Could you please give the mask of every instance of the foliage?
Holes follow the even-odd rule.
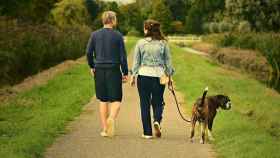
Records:
[[[100,13],[100,8],[97,2],[95,1],[97,0],[85,0],[85,4],[89,15],[92,22],[97,18],[99,11]]]
[[[193,7],[189,10],[188,15],[186,18],[185,24],[186,32],[189,33],[195,34],[199,34],[203,33],[203,22],[202,17],[203,15],[200,9]]]
[[[279,72],[280,58],[280,54],[279,49],[280,51],[280,45],[279,40],[280,42],[280,36],[279,34],[271,33],[229,33],[231,34],[219,35],[213,35],[203,38],[207,41],[215,41],[213,42],[223,47],[234,47],[244,49],[250,49],[259,51],[263,56],[265,56],[268,61],[272,67],[275,73]]]
[[[190,5],[190,1],[184,0],[165,0],[166,2],[166,4],[169,8],[171,12],[173,20],[178,21],[184,22],[185,21],[185,17],[187,14],[188,9],[189,11]]]
[[[172,32],[177,33],[184,33],[184,26],[182,22],[180,21],[173,21],[171,24]]]
[[[234,27],[233,24],[230,23],[225,21],[223,21],[219,23],[219,32],[222,33],[234,31],[233,30]]]
[[[63,0],[55,4],[56,7],[51,12],[53,22],[58,26],[62,28],[71,26],[75,26],[84,25],[88,23],[89,17],[85,4],[84,0]]]
[[[0,55],[1,67],[0,74],[1,76],[0,81],[0,85],[7,84],[12,84],[16,83],[20,81],[26,77],[54,65],[59,63],[67,59],[75,59],[83,55],[90,32],[89,28],[85,26],[80,28],[65,28],[64,30],[60,30],[52,26],[44,24],[45,25],[34,25],[36,26],[28,25],[18,24],[13,20],[6,20],[2,23],[0,23],[1,28],[0,45]]]
[[[213,22],[209,24],[209,32],[212,33],[219,33],[219,24],[215,22]]]
[[[249,22],[247,21],[241,21],[238,26],[238,32],[241,33],[246,33],[251,32],[251,26]]]
[[[269,1],[257,0],[250,1],[246,0],[226,0],[225,6],[226,8],[225,12],[227,16],[236,21],[242,21],[244,20],[249,22],[255,30],[260,31],[279,31],[280,27],[280,1],[278,0]]]
[[[119,24],[120,30],[124,33],[128,33],[126,32],[131,31],[131,28],[135,29],[135,31],[139,32],[143,32],[143,21],[145,20],[141,14],[140,8],[138,7],[137,3],[131,3],[126,5],[120,6],[120,15],[122,16],[122,20]]]
[[[26,21],[37,22],[43,22],[47,20],[49,16],[49,14],[55,3],[56,3],[60,0],[43,0],[45,1],[39,0],[2,0],[4,1],[0,1],[0,15],[3,15],[15,18]]]
[[[164,0],[154,0],[152,6],[152,13],[150,17],[149,18],[159,21],[161,24],[161,26],[163,33],[167,34],[171,32],[170,22],[171,23],[172,22],[172,18],[170,9],[165,5]]]

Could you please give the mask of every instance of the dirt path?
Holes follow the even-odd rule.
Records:
[[[142,125],[140,121],[140,112],[138,95],[136,87],[130,87],[127,83],[124,86],[124,97],[121,112],[117,120],[116,137],[112,138],[104,138],[99,135],[100,130],[98,112],[98,102],[94,97],[91,102],[85,106],[81,115],[68,126],[69,130],[68,134],[62,136],[49,148],[45,154],[45,158],[181,158],[185,157],[192,158],[204,158],[215,157],[210,144],[203,145],[199,144],[198,137],[195,143],[190,143],[188,138],[189,134],[189,125],[183,122],[179,117],[172,97],[169,91],[166,88],[165,97],[166,106],[164,112],[164,118],[162,123],[163,135],[161,139],[145,140],[140,137],[142,133]]]

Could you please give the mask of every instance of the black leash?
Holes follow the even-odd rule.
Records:
[[[190,123],[191,121],[185,118],[182,113],[179,107],[179,105],[175,92],[173,84],[171,80],[169,80],[168,87],[168,88],[173,95],[176,103],[177,109],[182,119],[187,122]]]

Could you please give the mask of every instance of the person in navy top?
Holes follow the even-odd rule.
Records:
[[[122,82],[126,82],[128,77],[128,71],[127,58],[126,51],[122,34],[114,29],[117,24],[116,12],[110,11],[105,11],[102,16],[102,20],[104,27],[92,33],[89,39],[86,51],[88,64],[95,81],[95,90],[97,99],[99,99],[100,103],[100,118],[102,126],[101,136],[105,137],[109,136],[110,137],[114,136],[114,124],[120,109],[122,98]],[[109,110],[109,104],[111,105]]]

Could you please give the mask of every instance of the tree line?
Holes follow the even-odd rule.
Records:
[[[195,34],[224,32],[237,30],[241,31],[272,32],[279,32],[280,26],[280,0],[266,1],[268,0],[194,0],[137,0],[133,3],[121,5],[115,2],[106,2],[99,0],[47,0],[43,1],[37,0],[11,0],[0,2],[0,11],[1,15],[13,17],[25,21],[29,21],[37,23],[42,23],[46,22],[63,27],[69,25],[89,25],[92,29],[96,29],[101,26],[100,15],[105,10],[112,10],[118,13],[119,21],[119,29],[125,34],[131,32],[142,32],[142,27],[144,19],[152,18],[161,22],[164,33],[169,34],[176,34],[190,33]]]

